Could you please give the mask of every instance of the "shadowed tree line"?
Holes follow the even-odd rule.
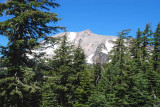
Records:
[[[1,57],[0,62],[0,106],[3,107],[73,107],[92,107],[139,106],[160,106],[160,75],[159,77],[160,69],[160,23],[154,32],[151,28],[151,24],[147,24],[145,29],[143,30],[138,29],[135,39],[128,37],[129,30],[124,30],[118,34],[118,40],[113,41],[114,45],[113,49],[109,53],[109,62],[105,64],[101,64],[100,62],[90,65],[86,63],[86,58],[83,50],[80,44],[77,46],[72,45],[67,39],[66,35],[60,38],[53,38],[47,37],[47,34],[54,33],[61,29],[65,28],[53,25],[61,19],[57,17],[57,14],[49,12],[50,10],[60,6],[55,0],[9,0],[3,3],[0,3],[0,13],[1,17],[6,16],[11,16],[13,17],[0,23],[0,35],[7,37],[9,41],[6,47],[0,46]],[[54,46],[59,40],[59,48],[54,51],[55,55],[50,59],[42,58],[44,54],[37,54],[32,51],[41,48],[39,41],[40,39],[44,39],[46,43],[50,43]],[[28,57],[29,54],[33,54],[33,58]],[[53,22],[52,26],[47,24]]]

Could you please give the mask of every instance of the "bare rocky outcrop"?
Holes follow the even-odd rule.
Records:
[[[80,44],[80,45],[84,51],[86,56],[86,59],[87,63],[94,63],[100,59],[100,60],[102,63],[106,63],[107,61],[108,55],[107,55],[110,50],[111,50],[114,45],[112,41],[114,41],[118,38],[115,36],[107,36],[99,35],[94,33],[89,30],[83,30],[85,31],[77,32],[65,32],[57,34],[51,37],[55,38],[64,36],[66,34],[68,38],[68,42],[69,40],[73,45],[78,46],[79,42]],[[44,45],[44,41],[41,41],[42,47],[50,46],[50,47],[42,50],[42,52],[46,53],[45,57],[50,58],[54,55],[54,50],[58,48],[59,44],[55,44],[55,45],[51,47],[49,43]]]

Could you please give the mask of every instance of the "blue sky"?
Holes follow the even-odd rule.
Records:
[[[147,23],[151,23],[154,30],[160,19],[160,8],[159,3],[160,5],[160,0],[56,0],[61,6],[55,10],[51,10],[56,13],[57,13],[59,18],[63,19],[55,25],[58,25],[67,27],[67,31],[77,32],[89,29],[94,33],[104,35],[112,35],[116,36],[118,31],[119,32],[125,29],[130,29],[132,30],[130,34],[131,36],[135,36],[135,32],[136,32],[138,28],[144,29]],[[0,36],[0,44],[4,45],[5,43],[6,45],[6,40],[5,38]],[[52,35],[54,34],[49,34]]]
[[[65,26],[66,26],[68,31],[78,32],[86,29],[90,29],[93,32],[98,34],[107,35],[117,35],[117,32],[120,32],[121,30],[128,29],[132,29],[131,34],[135,34],[136,30],[139,28],[145,29],[144,28],[147,23],[151,23],[154,28],[157,25],[160,20],[160,0],[59,0],[61,5],[60,9],[55,10],[63,20],[58,24]]]

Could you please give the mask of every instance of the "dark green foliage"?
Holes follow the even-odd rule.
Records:
[[[47,70],[45,74],[48,79],[44,84],[45,84],[43,90],[44,88],[43,97],[43,102],[42,100],[43,105],[58,106],[77,106],[75,107],[87,106],[86,104],[88,101],[88,99],[92,92],[93,84],[93,75],[87,67],[85,60],[85,55],[83,51],[80,46],[80,44],[76,49],[67,41],[67,37],[66,35],[61,38],[61,39],[59,48],[55,51],[55,55],[49,64],[49,65],[51,68],[48,72]],[[48,89],[48,91],[46,91],[44,90]],[[49,102],[54,102],[52,103]]]
[[[19,106],[17,107],[26,106],[39,106],[40,98],[40,88],[41,87],[37,86],[36,81],[37,73],[34,72],[35,70],[36,63],[28,58],[27,55],[32,53],[31,51],[34,47],[38,45],[37,41],[41,38],[45,37],[47,33],[48,34],[57,31],[57,27],[53,26],[49,26],[47,25],[48,23],[57,22],[59,19],[56,14],[50,12],[46,12],[48,11],[52,8],[59,6],[60,5],[56,3],[51,0],[38,1],[32,0],[9,0],[4,3],[0,3],[0,12],[1,16],[5,15],[13,17],[9,19],[4,21],[5,22],[0,22],[0,34],[7,37],[9,41],[7,47],[3,49],[3,53],[2,51],[3,57],[1,58],[6,58],[6,76],[0,79],[0,88],[1,94],[0,99],[4,107],[5,106]]]
[[[102,68],[101,70],[102,65],[99,63],[95,64],[93,64],[93,68],[94,76],[94,85],[96,86],[101,78],[102,72]]]
[[[78,107],[85,106],[86,106],[86,101],[87,103],[88,99],[92,92],[93,84],[93,75],[92,73],[87,67],[85,59],[85,55],[79,44],[79,45],[75,50],[74,52],[73,67],[74,72],[73,77],[75,77],[72,83],[73,87],[72,88],[73,94],[72,99],[74,104],[73,105]]]
[[[95,93],[90,97],[89,102],[89,106],[92,107],[107,107],[107,104],[106,99],[104,94],[99,94],[98,92],[96,93]]]
[[[45,107],[54,107],[58,106],[58,103],[56,99],[55,98],[55,93],[53,91],[53,82],[54,78],[53,80],[54,77],[47,77],[47,79],[44,83],[42,89],[43,89],[42,92],[42,105],[40,106]]]
[[[153,60],[153,68],[154,70],[159,72],[160,73],[159,69],[160,71],[160,22],[157,26],[156,30],[153,37],[153,43],[152,43],[154,47],[153,52],[152,58]]]
[[[108,98],[107,101],[108,99],[107,103],[110,105],[128,105],[127,98],[127,85],[128,85],[125,80],[126,78],[127,80],[127,72],[129,68],[128,67],[127,61],[128,61],[127,59],[129,58],[126,49],[127,51],[127,47],[124,45],[126,44],[124,40],[125,39],[125,35],[129,33],[128,32],[127,29],[125,32],[125,30],[120,33],[119,32],[119,37],[115,43],[115,45],[111,54],[113,55],[112,58],[113,59],[115,59],[111,61],[111,68],[106,72],[111,72],[110,79],[111,77],[111,81],[113,81],[112,86],[112,88],[107,90],[110,93],[106,93],[106,97]]]
[[[101,79],[97,85],[96,84],[96,89],[92,95],[89,99],[89,106],[94,107],[101,106],[99,107],[116,106],[158,106],[159,104],[159,84],[160,82],[159,73],[154,71],[154,67],[152,67],[151,51],[150,51],[148,47],[151,43],[151,38],[152,36],[149,25],[147,25],[145,30],[142,36],[142,32],[138,28],[137,36],[134,40],[134,37],[129,43],[131,44],[127,44],[125,41],[125,35],[129,32],[125,31],[122,31],[119,36],[119,38],[115,41],[115,45],[113,49],[110,53],[111,62],[109,63],[105,73],[104,72],[101,78]]]
[[[110,53],[109,59],[112,61],[107,64],[104,71],[102,64],[98,63],[89,68],[85,62],[85,56],[83,50],[79,47],[75,49],[71,46],[70,49],[68,46],[67,39],[65,36],[62,40],[60,48],[56,52],[56,56],[51,64],[54,69],[50,72],[53,78],[51,87],[47,92],[51,89],[52,94],[46,94],[44,96],[51,95],[47,97],[52,102],[57,105],[62,106],[69,106],[82,107],[89,106],[93,107],[122,106],[159,106],[159,96],[160,92],[159,88],[160,84],[159,72],[156,72],[160,69],[155,68],[155,63],[157,68],[159,63],[158,59],[159,57],[158,44],[158,33],[154,33],[154,38],[152,41],[152,32],[150,29],[150,25],[147,25],[145,30],[142,32],[138,29],[136,38],[130,38],[128,43],[126,42],[127,38],[128,30],[125,30],[119,33],[119,37],[114,43],[115,45]],[[153,52],[148,45],[153,45],[154,47]],[[152,42],[156,40],[157,42]],[[50,97],[53,95],[55,97]],[[62,77],[66,79],[62,79]],[[158,30],[155,31],[158,32]]]
[[[130,45],[130,49],[131,55],[134,59],[140,59],[142,52],[141,48],[142,44],[142,32],[140,31],[140,27],[136,33],[136,38],[132,38]]]
[[[114,41],[115,45],[112,51],[111,50],[112,60],[107,70],[102,77],[102,78],[99,83],[96,90],[95,95],[92,96],[90,100],[90,102],[92,102],[91,106],[97,105],[92,100],[94,99],[93,96],[102,96],[98,98],[103,98],[103,100],[101,100],[105,102],[101,103],[110,106],[127,105],[127,89],[126,91],[127,85],[124,80],[126,76],[127,69],[126,60],[128,57],[126,59],[126,47],[124,42],[125,36],[127,33],[128,35],[128,30],[125,30],[120,33],[119,32],[119,37],[115,42]],[[104,100],[104,96],[105,94],[105,99],[107,100]]]
[[[57,106],[69,106],[72,104],[68,103],[69,101],[69,97],[67,93],[69,93],[71,85],[69,78],[69,77],[73,71],[72,68],[72,61],[73,55],[71,54],[72,52],[72,46],[68,43],[67,38],[67,36],[66,35],[61,38],[61,43],[59,47],[55,52],[55,55],[52,60],[51,59],[49,66],[52,68],[48,71],[46,71],[48,75],[47,74],[48,78],[52,78],[49,82],[45,82],[47,83],[43,90],[45,90],[46,86],[50,88],[52,90],[48,92],[47,91],[44,91],[43,96],[47,94],[50,95],[50,94],[54,94],[53,98],[51,99],[47,99],[43,98],[43,105],[49,105],[50,102],[55,102],[53,101],[54,99],[57,103]]]
[[[145,58],[149,57],[149,52],[148,54],[149,49],[146,47],[149,46],[151,44],[152,36],[153,32],[152,34],[151,27],[151,25],[149,24],[147,24],[145,29],[142,33],[142,40],[141,38],[142,42],[141,40],[142,47],[141,45],[142,51],[142,59],[145,60],[147,60]]]
[[[67,40],[67,36],[65,35],[61,38],[56,38],[46,37],[47,34],[55,32],[62,27],[48,26],[48,23],[55,23],[60,20],[56,14],[49,12],[50,10],[59,6],[54,0],[9,0],[4,3],[0,3],[0,15],[2,16],[8,15],[13,17],[0,23],[0,35],[6,36],[9,41],[7,47],[0,46],[0,51],[1,55],[0,62],[0,106],[3,107],[76,107],[111,107],[122,106],[120,107],[129,106],[133,107],[142,106],[146,107],[149,106],[158,107],[160,104],[160,41],[160,24],[158,24],[155,33],[152,32],[150,24],[147,24],[145,30],[141,32],[138,28],[136,38],[129,38],[126,36],[130,30],[124,30],[119,33],[117,41],[112,42],[115,44],[112,50],[109,54],[110,61],[105,66],[99,62],[93,65],[86,65],[85,56],[84,52],[80,46],[75,47]],[[40,47],[38,40],[44,38],[46,44],[50,43],[53,47],[56,43],[60,43],[59,48],[55,50],[55,54],[52,59],[39,59],[44,54],[36,55],[32,50]],[[35,56],[31,60],[28,57],[29,53]]]

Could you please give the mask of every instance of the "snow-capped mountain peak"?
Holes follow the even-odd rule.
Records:
[[[80,40],[80,44],[85,53],[86,57],[86,62],[91,64],[97,62],[98,59],[101,58],[100,62],[105,63],[107,62],[108,53],[112,48],[114,45],[112,41],[114,41],[118,38],[115,36],[106,36],[95,34],[89,30],[88,29],[80,32],[65,32],[57,34],[51,37],[55,38],[60,37],[61,37],[65,35],[67,36],[69,42],[73,43],[73,45],[78,46]],[[42,50],[42,52],[46,53],[45,57],[48,58],[52,58],[52,57],[54,54],[54,50],[58,48],[59,46],[60,45],[56,44],[53,46],[50,45],[52,44],[47,44],[43,45],[44,42],[41,42],[43,46],[41,47],[45,47],[49,46],[49,47]]]

